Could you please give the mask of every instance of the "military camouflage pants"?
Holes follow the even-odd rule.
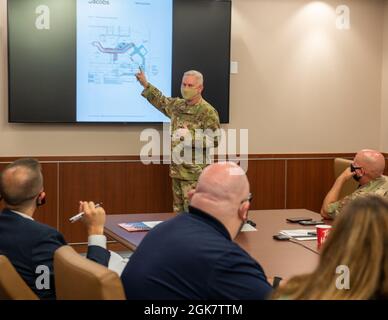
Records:
[[[173,198],[173,209],[175,213],[188,212],[189,201],[188,196],[188,192],[196,187],[197,181],[187,181],[173,178],[172,180]]]

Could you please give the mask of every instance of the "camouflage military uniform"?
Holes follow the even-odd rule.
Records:
[[[328,212],[331,217],[334,218],[341,213],[344,207],[350,202],[355,199],[359,197],[364,197],[370,194],[379,195],[388,198],[388,177],[382,176],[360,187],[355,191],[351,194],[338,201],[333,203],[328,206]]]
[[[198,179],[202,171],[209,163],[208,151],[212,147],[218,147],[219,134],[212,134],[196,135],[196,130],[200,129],[204,131],[208,129],[214,132],[220,128],[219,116],[216,110],[207,102],[203,98],[200,102],[193,106],[187,105],[185,100],[180,98],[167,98],[155,87],[149,84],[142,94],[150,103],[164,114],[171,119],[171,139],[172,161],[170,167],[170,177],[172,178],[173,196],[173,206],[174,212],[178,212],[187,211],[189,202],[187,194],[190,190],[195,188]],[[184,128],[189,129],[192,139],[184,143],[177,134],[177,130]],[[185,158],[184,161],[178,161],[189,148],[189,159]],[[196,158],[200,153],[202,159]]]

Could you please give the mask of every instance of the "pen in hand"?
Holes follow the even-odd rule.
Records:
[[[73,223],[81,219],[82,219],[83,216],[85,212],[81,212],[74,216],[69,219],[70,222]],[[95,208],[101,207],[102,205],[102,203],[99,203],[95,205]]]

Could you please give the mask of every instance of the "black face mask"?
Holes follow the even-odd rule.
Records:
[[[355,172],[358,169],[360,169],[360,167],[355,167],[352,163],[350,166],[351,172]],[[358,182],[360,181],[362,177],[357,175],[356,173],[354,176],[353,174],[353,179]]]

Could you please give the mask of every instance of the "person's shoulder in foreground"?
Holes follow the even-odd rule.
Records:
[[[195,192],[190,194],[191,200],[190,212],[179,216],[159,225],[147,235],[135,252],[123,273],[122,278],[128,300],[130,299],[264,299],[270,294],[272,289],[268,282],[261,266],[256,262],[242,249],[233,240],[238,234],[247,217],[248,202],[249,186],[245,175],[230,175],[230,169],[243,170],[231,164],[219,164],[208,167],[202,174]]]
[[[388,235],[388,202],[382,196],[369,195],[356,199],[348,204],[334,222],[333,227],[321,250],[320,260],[316,269],[310,274],[302,275],[292,278],[282,285],[274,293],[272,298],[277,299],[318,300],[365,300],[388,299],[388,279],[387,275],[388,259],[387,251]]]

